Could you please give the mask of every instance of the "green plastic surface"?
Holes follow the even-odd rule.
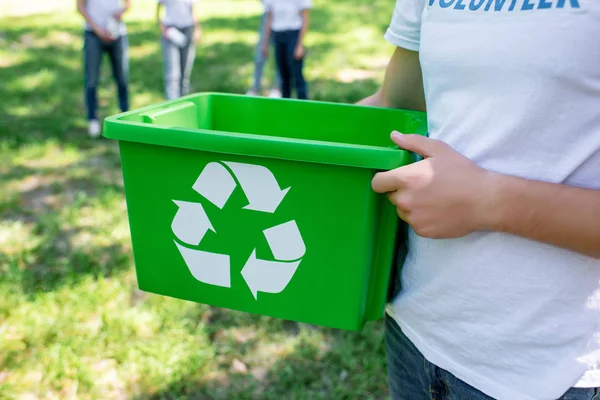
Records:
[[[398,224],[396,211],[385,196],[374,193],[370,186],[374,174],[410,163],[413,155],[395,147],[389,137],[391,130],[423,134],[427,131],[425,113],[330,103],[262,98],[225,94],[203,93],[113,116],[104,121],[104,136],[119,141],[128,211],[138,283],[141,290],[210,305],[323,326],[359,331],[366,321],[379,319],[383,316]],[[224,268],[227,258],[228,272]]]

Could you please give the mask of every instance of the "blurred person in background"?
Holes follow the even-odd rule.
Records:
[[[278,71],[281,76],[282,86],[282,98],[291,98],[291,88],[293,83],[298,99],[308,99],[307,86],[303,73],[303,63],[305,55],[304,39],[308,29],[309,21],[309,13],[312,6],[312,0],[264,0],[266,15],[264,31],[264,40],[262,46],[262,52],[265,58],[268,54],[269,42],[272,34]]]
[[[77,0],[78,10],[85,19],[84,46],[84,73],[85,99],[87,110],[88,132],[91,137],[98,137],[102,131],[97,115],[98,104],[97,99],[97,88],[99,80],[102,57],[104,53],[108,53],[110,60],[113,74],[117,87],[119,104],[121,111],[127,111],[129,107],[128,90],[128,40],[126,26],[122,19],[123,14],[130,8],[130,0]]]
[[[194,0],[158,0],[157,11],[157,18],[161,32],[161,41],[163,60],[165,95],[168,101],[189,94],[190,90],[190,79],[196,55],[196,45],[201,39],[202,32],[199,20],[195,15]],[[161,20],[161,10],[163,6],[165,10],[165,16]]]
[[[262,80],[264,68],[268,58],[263,52],[263,45],[265,37],[265,30],[266,10],[264,10],[264,0],[260,0],[263,6],[263,11],[259,28],[259,39],[255,51],[255,59],[253,80],[253,84],[250,90],[245,94],[253,96],[260,95],[262,92]],[[269,97],[277,98],[281,97],[281,77],[279,72],[276,68],[275,75],[275,82],[273,88],[270,90]],[[272,41],[268,44],[272,44]]]

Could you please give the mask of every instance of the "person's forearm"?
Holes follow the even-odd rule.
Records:
[[[383,107],[383,100],[381,97],[381,90],[378,90],[377,92],[372,95],[369,96],[364,98],[356,103],[356,104],[361,105],[379,107]]]
[[[87,12],[86,7],[85,0],[78,0],[77,5],[78,12],[82,15],[85,20],[90,28],[94,31],[98,31],[99,27],[98,26],[92,19]]]
[[[304,46],[304,40],[306,32],[307,32],[310,19],[308,10],[303,10],[302,15],[303,19],[302,17],[303,22],[302,27],[299,33],[298,41],[297,46]]]
[[[369,106],[426,111],[426,105],[424,93],[421,69],[418,53],[413,51],[397,47],[386,69],[383,83],[380,89],[374,94],[361,100],[356,104]]]
[[[580,253],[600,259],[600,190],[578,188],[564,185],[533,181],[494,173],[490,179],[490,200],[486,208],[489,220],[487,226],[490,230],[513,234]]]
[[[123,3],[123,7],[116,13],[114,14],[114,18],[115,17],[120,21],[125,13],[129,10],[131,4],[129,0],[125,0]]]
[[[196,6],[194,6],[193,11],[193,17],[194,25],[197,30],[201,31],[202,28],[200,23],[200,19],[198,14],[196,11]]]

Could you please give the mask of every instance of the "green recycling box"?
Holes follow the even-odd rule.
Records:
[[[397,214],[385,195],[376,194],[371,187],[371,180],[378,171],[392,169],[409,163],[413,155],[394,146],[388,135],[394,130],[410,133],[426,133],[425,113],[323,102],[265,98],[215,93],[201,93],[109,117],[104,122],[104,136],[119,141],[126,199],[138,285],[144,291],[219,307],[323,326],[349,330],[361,330],[366,321],[383,317],[398,225]]]

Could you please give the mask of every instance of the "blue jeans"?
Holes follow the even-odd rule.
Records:
[[[196,49],[196,45],[194,39],[194,26],[177,29],[186,36],[187,44],[181,49],[165,37],[161,37],[161,41],[163,60],[164,75],[165,95],[168,100],[175,99],[190,93],[190,79],[195,59]]]
[[[95,33],[86,30],[84,36],[84,74],[85,94],[88,120],[92,120],[97,119],[97,88],[99,80],[102,57],[105,52],[109,54],[113,75],[117,86],[119,106],[122,112],[127,111],[129,107],[128,92],[128,38],[124,35],[120,37],[115,41],[110,43],[103,42]]]
[[[259,29],[259,40],[256,47],[255,52],[254,78],[252,88],[255,92],[260,93],[262,90],[262,80],[264,68],[268,58],[264,56],[261,49],[264,41],[264,24],[266,16],[264,13],[261,18],[261,21]],[[276,69],[275,77],[275,81],[274,88],[281,89],[281,77],[278,71]],[[271,43],[273,43],[273,39],[271,35]]]
[[[307,85],[303,75],[303,59],[298,60],[294,58],[294,53],[299,37],[299,30],[273,32],[276,59],[279,72],[281,76],[282,84],[282,98],[291,98],[291,88],[293,82],[298,99],[307,99]]]
[[[398,325],[390,316],[386,314],[385,321],[386,330],[385,335],[385,343],[388,374],[388,383],[391,394],[392,400],[494,400],[492,398],[457,378],[449,372],[429,363],[419,351],[403,333]],[[571,388],[559,400],[600,400],[600,388]]]

